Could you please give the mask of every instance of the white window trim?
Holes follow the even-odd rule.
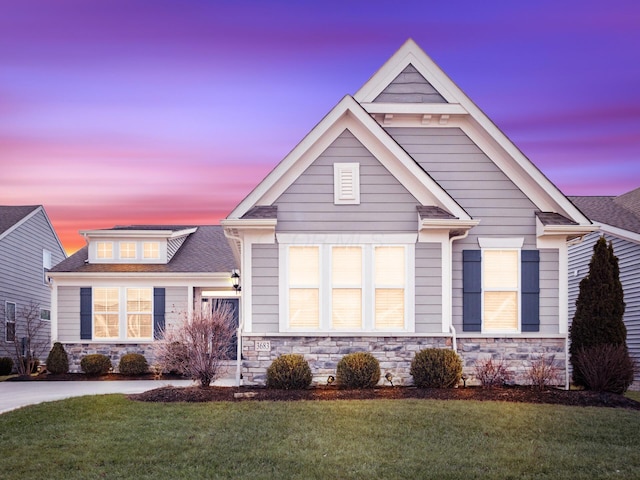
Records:
[[[132,286],[124,287],[112,285],[101,285],[92,288],[92,326],[92,341],[97,342],[142,342],[152,341],[154,338],[154,320],[153,287],[145,286]],[[141,337],[131,338],[127,337],[127,288],[144,289],[151,289],[151,337]],[[113,288],[118,289],[118,325],[119,335],[116,337],[96,337],[95,332],[95,288]]]
[[[125,260],[129,261],[134,260],[138,260],[138,242],[129,240],[127,241],[122,241],[118,242],[118,256],[120,260]],[[125,244],[133,244],[134,246],[134,253],[133,257],[124,257],[122,253],[123,251],[122,246]]]
[[[96,259],[101,260],[106,260],[113,259],[114,257],[114,245],[112,241],[98,241],[97,243],[96,241],[95,253]],[[100,254],[100,247],[101,245],[105,245],[103,246],[110,245],[111,247],[111,256],[107,256],[101,257]]]
[[[320,333],[352,333],[356,334],[369,333],[402,333],[415,332],[415,243],[386,243],[380,242],[380,236],[376,236],[377,242],[371,241],[367,243],[356,244],[312,243],[279,243],[279,331],[283,333],[307,333],[311,335],[316,335]],[[331,328],[331,288],[331,249],[335,246],[357,246],[363,248],[363,267],[362,290],[363,306],[362,310],[363,324],[363,329],[353,331]],[[320,246],[320,283],[319,328],[315,330],[293,329],[289,325],[289,246]],[[374,262],[374,250],[375,246],[400,246],[405,248],[405,284],[404,288],[405,302],[405,319],[403,328],[375,329],[375,280],[373,276]]]
[[[145,260],[158,260],[161,258],[161,254],[162,254],[160,246],[160,242],[154,241],[144,241],[146,242],[142,242],[142,259]],[[145,245],[149,245],[157,247],[157,255],[153,256],[147,256]]]
[[[482,324],[481,333],[486,334],[521,334],[521,271],[522,267],[521,262],[521,247],[502,247],[498,246],[493,248],[483,248],[481,255],[481,304]],[[517,286],[515,289],[501,288],[486,288],[484,275],[485,255],[486,251],[517,251]],[[517,328],[513,329],[491,329],[485,327],[485,292],[509,292],[514,290],[516,294],[517,322]],[[501,242],[491,242],[499,245]],[[515,242],[507,243],[513,245]],[[506,240],[504,239],[494,239],[497,240]]]
[[[334,204],[338,205],[343,204],[360,204],[360,184],[359,163],[334,163]],[[351,188],[347,189],[346,187],[348,179],[351,179]]]
[[[4,341],[7,343],[13,343],[15,340],[17,332],[16,333],[17,315],[17,305],[15,302],[5,301],[5,334]],[[7,340],[7,335],[8,331],[7,324],[12,323],[14,324],[14,340]],[[8,317],[8,305],[13,305],[13,320],[14,321],[10,322]]]

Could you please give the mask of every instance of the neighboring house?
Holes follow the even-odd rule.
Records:
[[[211,308],[215,300],[230,302],[237,316],[238,297],[231,283],[231,273],[237,267],[230,247],[220,226],[164,226],[145,225],[79,232],[86,238],[87,245],[51,270],[50,275],[53,280],[52,302],[54,311],[52,318],[52,340],[63,344],[70,358],[70,371],[80,371],[80,359],[87,354],[100,353],[109,355],[115,368],[124,353],[142,353],[151,364],[154,359],[153,343],[162,331],[191,313],[194,308]]]
[[[582,242],[569,246],[569,315],[570,323],[575,313],[575,303],[578,297],[580,281],[589,273],[589,265],[593,252],[594,245],[601,235],[612,243],[615,254],[619,261],[620,277],[624,292],[625,308],[624,320],[627,330],[627,343],[631,355],[640,366],[640,188],[616,197],[608,196],[591,196],[569,197],[580,210],[600,227],[600,231],[587,235]],[[640,387],[640,369],[635,376],[635,387]]]
[[[550,182],[414,42],[409,39],[354,96],[345,96],[269,175],[221,222],[241,264],[242,282],[241,314],[243,374],[246,383],[264,383],[266,367],[281,353],[301,353],[309,360],[317,382],[324,382],[345,353],[370,350],[379,360],[384,374],[390,372],[398,383],[410,383],[409,366],[415,352],[425,347],[454,348],[462,357],[466,373],[473,374],[474,362],[491,357],[504,360],[520,384],[525,382],[524,374],[532,359],[552,355],[566,380],[568,325],[568,243],[597,228]]]
[[[67,256],[43,206],[0,206],[0,356],[10,356],[16,360],[15,341],[21,350],[26,333],[24,311],[32,311],[35,315],[35,323],[43,322],[34,339],[43,348],[36,355],[48,354],[51,310],[51,294],[48,278],[48,270]],[[27,354],[21,351],[21,355]]]

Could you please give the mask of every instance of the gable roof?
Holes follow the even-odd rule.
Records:
[[[487,153],[492,160],[531,200],[541,211],[558,213],[581,225],[589,225],[589,221],[560,191],[508,138],[440,68],[413,40],[409,39],[354,95],[355,100],[370,114],[391,115],[402,113],[421,115],[427,121],[434,115],[439,115],[441,119],[456,116],[467,119],[466,125],[461,125],[466,134]],[[407,72],[408,66],[421,75],[427,84],[433,87],[446,103],[435,102],[432,95],[429,100],[411,104],[389,103],[383,93],[403,72]]]
[[[196,230],[190,234],[175,254],[167,264],[87,264],[88,254],[88,246],[86,246],[53,268],[50,272],[54,274],[63,272],[70,273],[181,273],[226,273],[238,268],[229,244],[224,234],[221,226],[198,226]],[[177,231],[184,230],[185,227],[176,228],[168,226],[150,226],[119,227],[120,230],[162,230]]]
[[[33,206],[0,206],[0,239],[10,232],[8,231],[18,226],[20,222],[27,219],[25,218],[38,209],[42,207],[38,205]]]
[[[613,196],[573,196],[569,197],[572,202],[591,219],[601,224],[617,228],[640,236],[640,188],[631,191],[617,197]]]
[[[371,152],[378,161],[393,174],[422,205],[439,207],[461,220],[471,220],[469,214],[431,177],[413,159],[351,96],[345,96],[312,130],[227,217],[222,225],[232,225],[233,220],[242,219],[254,206],[270,206],[302,172],[345,130],[349,130],[360,143]]]

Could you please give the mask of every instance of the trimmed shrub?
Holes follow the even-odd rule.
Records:
[[[52,374],[62,374],[67,373],[69,369],[69,365],[68,356],[63,346],[60,342],[55,342],[47,358],[46,363],[47,371]]]
[[[380,378],[380,368],[378,360],[371,354],[367,352],[358,352],[345,355],[339,362],[337,366],[337,382],[339,386],[350,388],[372,388],[376,386]]]
[[[148,373],[149,369],[148,363],[146,359],[142,354],[132,353],[127,353],[120,358],[119,365],[119,372],[124,375],[132,376],[141,375]]]
[[[585,388],[591,390],[621,394],[626,391],[633,381],[635,365],[624,345],[606,344],[600,344],[577,351],[574,358],[574,366],[580,368]]]
[[[267,369],[267,387],[270,388],[290,390],[295,389],[304,389],[308,388],[312,380],[312,373],[309,365],[302,355],[296,354],[285,354],[276,358]]]
[[[559,371],[555,363],[555,355],[546,358],[542,356],[532,361],[531,365],[527,370],[525,374],[531,386],[538,390],[543,390],[547,387],[553,385],[557,385],[560,381]]]
[[[431,348],[422,350],[416,353],[412,361],[410,372],[413,377],[415,386],[422,388],[451,388],[456,386],[460,381],[462,374],[462,362],[457,353],[452,350],[436,348]]]
[[[13,369],[14,363],[13,359],[9,357],[0,357],[0,375],[4,376],[6,375],[10,375]]]
[[[503,360],[497,360],[495,361],[490,358],[477,361],[474,366],[476,378],[479,380],[483,388],[492,388],[497,386],[501,386],[511,381],[512,377],[512,373],[507,368]]]
[[[106,355],[98,354],[89,354],[82,358],[80,364],[82,371],[88,375],[93,376],[98,376],[107,374],[112,367],[112,364],[110,360]]]

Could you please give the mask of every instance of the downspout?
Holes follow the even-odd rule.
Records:
[[[243,331],[244,323],[244,309],[240,307],[239,318],[239,323],[236,336],[237,340],[237,349],[236,372],[235,376],[236,378],[236,386],[241,386],[242,376],[242,337],[241,332]],[[242,267],[242,241],[241,237],[232,234],[226,229],[222,229],[226,238],[237,241],[241,247],[240,248],[240,266]],[[242,304],[242,296],[239,303]],[[238,292],[235,292],[239,295],[242,295]]]
[[[448,312],[449,316],[449,328],[452,335],[452,347],[453,351],[457,353],[457,333],[455,328],[453,324],[453,281],[453,243],[454,241],[463,239],[467,237],[469,233],[469,230],[466,230],[464,234],[452,237],[449,240],[450,244],[449,247],[450,263],[449,261],[450,274],[449,278],[450,282],[450,311]]]

